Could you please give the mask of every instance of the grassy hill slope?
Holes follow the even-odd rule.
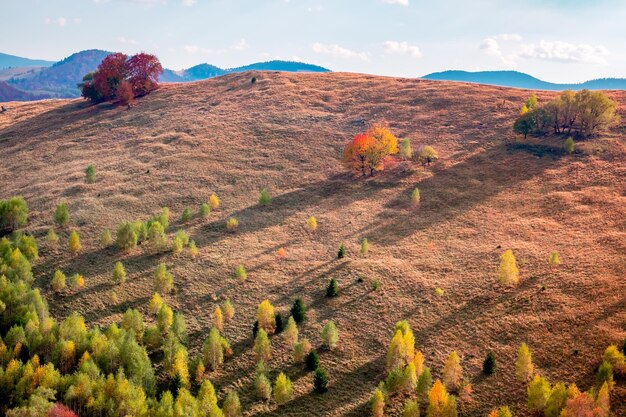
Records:
[[[370,393],[384,376],[384,357],[395,321],[408,318],[434,377],[440,377],[448,352],[456,350],[474,390],[473,401],[462,406],[465,415],[484,416],[494,406],[508,404],[516,416],[528,414],[525,385],[515,379],[515,360],[520,342],[529,343],[537,369],[552,381],[563,380],[588,388],[605,347],[626,337],[626,219],[624,127],[579,145],[574,156],[561,155],[561,138],[518,143],[510,127],[529,92],[489,86],[344,74],[244,73],[188,84],[169,85],[137,102],[131,110],[106,104],[93,106],[79,100],[12,103],[11,110],[0,116],[0,197],[23,194],[31,210],[29,230],[42,239],[51,224],[55,204],[66,200],[71,212],[70,225],[81,233],[84,250],[73,259],[66,250],[43,250],[35,271],[52,313],[63,318],[76,309],[92,323],[117,322],[128,307],[138,308],[148,317],[147,303],[153,292],[153,274],[158,262],[165,262],[174,275],[176,290],[166,301],[186,316],[192,351],[197,352],[211,325],[211,314],[217,303],[229,296],[236,309],[235,319],[225,330],[236,356],[210,377],[220,392],[237,388],[248,416],[367,415]],[[272,371],[285,370],[294,382],[295,398],[286,406],[264,405],[252,398],[253,364],[251,332],[257,305],[267,297],[285,317],[294,299],[302,295],[308,307],[308,319],[299,331],[317,347],[322,326],[332,318],[341,332],[338,351],[321,352],[321,363],[330,373],[330,391],[322,396],[311,393],[313,379],[291,360],[279,337],[273,337]],[[411,137],[414,149],[428,143],[440,151],[441,160],[428,171],[411,162],[393,161],[375,178],[362,179],[345,172],[339,161],[345,142],[373,121],[387,120],[398,137]],[[172,211],[170,233],[185,227],[200,249],[199,259],[138,251],[127,254],[98,247],[99,234],[124,220],[145,219],[165,205]],[[516,253],[521,277],[518,287],[506,289],[495,280],[500,254],[509,247]],[[86,275],[86,289],[54,296],[48,283],[56,268]],[[207,220],[196,218],[184,226],[177,220],[186,206],[196,210],[215,191],[223,203]],[[479,371],[488,350],[496,352],[498,372],[486,378]],[[122,260],[130,279],[121,288],[112,285],[113,264]],[[324,288],[332,276],[340,283],[341,295],[334,299],[324,298]],[[99,171],[96,184],[85,184],[83,170],[93,162]],[[274,199],[268,207],[257,206],[258,191],[267,187]],[[241,285],[232,275],[238,263],[248,269],[248,280]],[[223,224],[230,215],[239,219],[240,230],[229,234]],[[626,93],[609,93],[619,102],[622,119],[626,119]],[[313,214],[320,227],[314,236],[306,231],[306,219]],[[560,251],[563,263],[555,268],[547,264],[552,250]],[[423,201],[417,208],[409,203],[411,192],[418,185]],[[371,241],[367,258],[358,253],[360,238]],[[336,260],[339,244],[346,243],[348,258]],[[402,401],[392,401],[388,415],[397,415]],[[617,388],[614,404],[625,398],[623,386]],[[284,246],[287,258],[279,261],[275,250]],[[554,93],[540,92],[539,101],[550,99]],[[434,288],[443,288],[444,296],[436,297]],[[66,243],[68,231],[59,233]]]

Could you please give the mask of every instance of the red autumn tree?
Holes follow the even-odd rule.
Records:
[[[153,55],[144,53],[139,53],[128,59],[126,69],[127,67],[128,78],[133,90],[135,97],[139,97],[145,95],[158,88],[158,77],[163,71],[161,64],[157,57]]]
[[[343,159],[344,164],[350,169],[359,172],[364,176],[366,175],[366,169],[370,169],[370,175],[374,175],[375,172],[384,169],[383,161],[388,156],[398,153],[397,141],[396,137],[392,134],[386,123],[376,123],[369,128],[366,133],[357,135],[346,146],[344,150]]]
[[[77,416],[72,410],[60,403],[56,403],[48,412],[47,417],[77,417]]]
[[[96,102],[118,100],[123,104],[127,104],[135,97],[143,96],[158,88],[158,76],[164,71],[156,56],[144,53],[137,54],[129,58],[125,54],[115,53],[104,58],[96,71],[85,76],[78,88],[81,88],[82,96]]]
[[[367,151],[373,144],[372,138],[365,134],[357,134],[350,143],[348,143],[344,150],[343,159],[344,164],[350,169],[361,172],[364,177],[368,166],[367,159]]]
[[[126,79],[126,65],[127,55],[120,53],[115,53],[105,57],[94,74],[93,79],[93,85],[104,101],[113,100],[116,96],[117,87],[122,80]]]
[[[122,80],[119,84],[116,91],[116,96],[119,100],[122,105],[126,105],[130,104],[134,97],[133,88],[130,82],[126,80]]]

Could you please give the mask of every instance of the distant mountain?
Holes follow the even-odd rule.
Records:
[[[473,72],[452,70],[452,71],[437,72],[423,76],[423,79],[468,82],[518,88],[542,90],[579,90],[583,89],[598,90],[626,90],[626,79],[622,78],[608,78],[592,80],[577,84],[566,84],[552,83],[541,80],[524,73],[516,71],[489,71]]]
[[[12,68],[25,67],[48,67],[54,64],[54,61],[41,60],[37,59],[32,59],[1,53],[0,54],[0,69]]]
[[[273,60],[275,61],[261,62],[239,67],[224,69],[208,64],[202,64],[180,71],[165,70],[159,81],[168,82],[186,82],[202,80],[219,76],[231,73],[236,73],[255,70],[260,71],[306,72],[329,72],[330,70],[319,66],[298,62]]]
[[[31,94],[17,89],[4,81],[0,81],[0,102],[17,101],[28,101],[37,99],[43,97],[36,97]]]
[[[94,71],[100,63],[110,52],[99,50],[86,50],[74,54],[58,62],[51,66],[33,74],[22,75],[9,79],[8,83],[21,90],[38,95],[45,95],[52,98],[63,98],[80,97],[80,92],[76,85],[82,81],[83,76],[89,72]]]

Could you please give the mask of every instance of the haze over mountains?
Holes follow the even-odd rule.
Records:
[[[26,58],[0,53],[0,101],[25,101],[46,98],[73,98],[81,96],[77,85],[85,74],[95,70],[99,64],[110,52],[99,50],[85,50],[74,54],[56,63],[50,61]],[[478,72],[456,71],[443,71],[422,76],[426,79],[467,82],[539,90],[591,89],[596,90],[603,89],[626,90],[626,79],[597,79],[578,84],[561,84],[547,82],[517,71],[488,71]],[[233,73],[243,72],[252,70],[267,71],[302,72],[330,72],[327,68],[306,63],[275,60],[267,62],[261,62],[234,68],[222,68],[206,63],[200,64],[187,69],[176,71],[167,68],[159,79],[163,82],[189,82],[202,80]]]

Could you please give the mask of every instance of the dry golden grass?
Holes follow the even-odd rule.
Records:
[[[463,415],[484,416],[493,407],[508,403],[515,415],[528,415],[525,386],[514,378],[515,355],[521,342],[529,344],[537,369],[551,380],[564,380],[588,389],[604,348],[626,337],[626,179],[624,128],[579,145],[580,151],[570,157],[560,155],[561,139],[517,141],[510,128],[528,91],[457,83],[402,79],[338,73],[322,74],[255,73],[257,84],[250,84],[250,72],[190,84],[170,85],[136,102],[132,110],[108,105],[90,106],[79,100],[10,104],[10,111],[0,116],[0,197],[23,194],[31,210],[29,230],[41,239],[51,224],[55,204],[66,200],[71,210],[70,226],[80,231],[84,252],[72,259],[67,250],[46,251],[36,266],[37,282],[49,300],[52,313],[61,318],[76,309],[91,323],[105,324],[119,320],[126,308],[137,307],[149,319],[148,302],[153,292],[153,272],[159,262],[165,262],[175,278],[176,291],[165,300],[184,314],[191,334],[190,348],[195,354],[208,332],[214,307],[230,297],[237,313],[225,331],[236,356],[210,377],[220,392],[236,388],[248,416],[368,415],[370,393],[384,376],[384,356],[395,321],[409,319],[427,364],[438,378],[449,351],[456,350],[474,390],[473,401],[463,404]],[[291,360],[279,337],[273,337],[272,377],[284,369],[294,382],[295,398],[285,406],[265,405],[253,399],[252,325],[258,303],[267,297],[285,317],[297,296],[302,296],[310,310],[299,334],[320,347],[319,331],[332,318],[341,332],[339,349],[321,353],[321,363],[330,373],[329,393],[321,396],[312,393],[312,376]],[[197,211],[214,191],[223,204],[205,220],[197,217],[184,227],[199,246],[198,258],[137,251],[128,254],[98,247],[99,234],[124,220],[145,219],[165,205],[172,210],[170,234],[183,227],[178,221],[185,206]],[[346,173],[339,161],[344,143],[371,121],[387,120],[398,137],[411,137],[414,150],[428,143],[440,152],[441,160],[427,171],[409,162],[389,162],[385,172],[365,180]],[[514,249],[520,271],[520,284],[513,289],[497,284],[498,259],[506,248]],[[85,289],[55,296],[47,284],[56,268],[85,275]],[[482,362],[488,350],[495,351],[499,367],[494,377],[481,376]],[[122,260],[128,274],[128,282],[117,289],[110,280],[115,261]],[[329,278],[336,278],[342,290],[338,298],[323,297]],[[83,170],[92,162],[99,170],[96,184],[85,184]],[[268,207],[257,206],[258,191],[266,187],[274,198]],[[233,273],[239,263],[247,268],[248,280],[239,284]],[[553,249],[561,253],[562,265],[551,268],[547,258]],[[621,118],[626,118],[626,93],[609,94],[620,103]],[[240,221],[235,233],[225,231],[225,220],[232,215]],[[368,257],[360,256],[359,243],[364,236],[371,242]],[[417,185],[422,193],[420,206],[411,205],[410,194]],[[388,407],[389,415],[397,415],[403,400],[395,398]],[[309,233],[306,222],[311,215],[318,219],[318,232]],[[340,243],[346,243],[348,258],[335,259]],[[616,389],[613,404],[626,399],[622,386]],[[285,259],[275,256],[279,248],[285,248]],[[541,102],[555,93],[538,93]],[[373,280],[380,280],[380,289],[372,291]],[[440,297],[434,294],[438,286],[446,292]],[[119,300],[110,301],[114,289]],[[67,242],[67,230],[59,235]]]

